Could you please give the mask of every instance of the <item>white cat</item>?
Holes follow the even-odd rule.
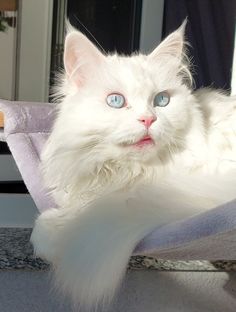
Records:
[[[76,303],[83,306],[94,307],[101,303],[107,304],[113,297],[124,275],[129,258],[137,243],[147,234],[157,226],[190,216],[228,201],[235,197],[236,165],[236,97],[229,97],[220,92],[205,89],[195,92],[191,90],[191,77],[185,52],[184,39],[184,24],[179,29],[171,34],[149,55],[135,54],[130,57],[114,55],[104,55],[81,33],[71,29],[66,37],[64,60],[66,74],[58,91],[64,98],[58,106],[58,115],[53,130],[42,155],[42,162],[46,186],[50,188],[58,207],[42,213],[36,221],[31,240],[34,245],[36,254],[52,262],[55,268],[55,274],[59,287],[70,293]]]

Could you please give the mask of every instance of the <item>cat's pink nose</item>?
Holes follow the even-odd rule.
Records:
[[[156,121],[157,117],[156,119],[156,116],[150,116],[146,117],[144,116],[140,116],[142,117],[138,118],[139,121],[144,124],[146,128],[149,128],[152,124],[152,123]]]

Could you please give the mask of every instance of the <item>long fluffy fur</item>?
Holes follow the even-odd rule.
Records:
[[[129,258],[138,242],[155,228],[170,222],[191,216],[207,209],[215,207],[222,199],[217,196],[220,186],[215,187],[209,182],[202,185],[202,179],[200,188],[192,186],[189,195],[183,188],[189,186],[190,180],[188,182],[183,176],[183,182],[180,189],[167,183],[160,183],[157,189],[153,190],[142,188],[131,194],[119,194],[97,200],[80,210],[79,207],[70,207],[69,211],[65,209],[52,209],[42,214],[36,222],[31,240],[34,244],[37,255],[47,259],[55,265],[56,282],[64,292],[69,294],[77,305],[91,309],[101,305],[106,306],[111,302],[121,283],[125,273]]]
[[[59,208],[47,211],[41,214],[36,221],[31,239],[37,254],[53,263],[57,285],[72,296],[74,302],[83,307],[94,308],[101,304],[107,305],[111,301],[120,285],[130,256],[137,243],[155,227],[200,213],[231,200],[235,197],[236,167],[235,121],[236,117],[236,99],[228,97],[221,93],[205,89],[193,93],[186,84],[186,77],[191,76],[184,52],[184,26],[172,34],[149,55],[135,55],[128,57],[113,55],[104,56],[81,34],[72,30],[67,36],[65,48],[65,61],[66,73],[59,94],[64,96],[58,107],[58,116],[51,135],[42,154],[42,167],[46,184],[50,190]],[[148,131],[156,144],[152,147],[137,149],[129,147],[145,135],[147,130],[137,120],[140,114],[155,114],[158,118]],[[104,95],[119,91],[127,97],[130,107],[119,110],[110,109],[104,102]],[[153,108],[150,98],[154,91],[158,92],[170,89],[171,103],[165,108]]]

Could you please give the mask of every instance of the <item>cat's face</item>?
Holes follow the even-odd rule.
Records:
[[[179,29],[172,34],[149,55],[134,55],[130,57],[111,55],[105,56],[98,51],[87,38],[78,32],[72,32],[66,37],[65,54],[64,58],[68,84],[67,95],[63,104],[61,114],[61,119],[65,126],[71,146],[77,146],[81,153],[86,152],[88,156],[101,161],[112,159],[128,159],[146,162],[160,158],[167,152],[173,152],[184,143],[184,136],[187,131],[190,116],[189,111],[188,99],[190,92],[183,81],[183,75],[187,73],[183,60],[183,29]]]

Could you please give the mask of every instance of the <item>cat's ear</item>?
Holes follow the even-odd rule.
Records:
[[[88,76],[93,74],[97,66],[105,60],[105,57],[86,36],[79,32],[74,30],[67,35],[65,40],[64,55],[64,65],[67,76],[72,80],[79,86]]]
[[[176,58],[181,60],[184,52],[184,37],[187,20],[185,20],[179,28],[164,39],[149,55],[150,58],[153,59],[165,56],[167,57],[172,56]]]

